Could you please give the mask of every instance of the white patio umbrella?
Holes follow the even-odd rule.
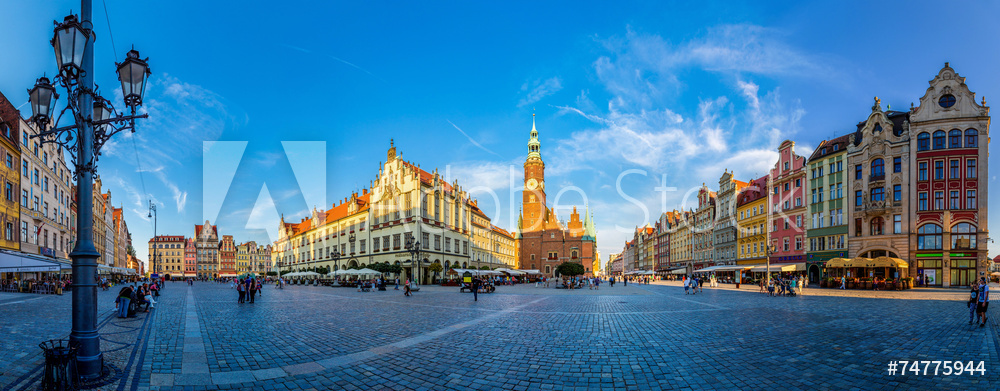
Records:
[[[373,275],[380,274],[379,272],[368,268],[364,268],[356,271],[358,275]]]

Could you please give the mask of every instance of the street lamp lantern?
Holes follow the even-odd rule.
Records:
[[[151,72],[148,66],[148,58],[144,59],[139,59],[139,52],[133,49],[127,53],[127,57],[125,61],[117,64],[117,70],[122,89],[125,104],[131,107],[140,106],[142,102],[145,84],[148,76]]]
[[[70,84],[75,84],[76,79],[84,73],[83,66],[84,57],[85,53],[88,48],[87,42],[93,35],[92,31],[79,22],[76,16],[71,14],[65,17],[63,23],[57,23],[51,43],[54,49],[57,63],[60,73]]]
[[[102,121],[109,119],[114,115],[114,112],[109,101],[102,97],[98,96],[94,98],[93,109],[93,119],[95,122]],[[107,125],[96,125],[102,129],[106,129]]]
[[[51,117],[51,112],[54,105],[54,101],[58,96],[53,85],[48,78],[43,76],[38,78],[34,87],[28,90],[31,107],[33,115],[32,119],[41,129],[43,124],[47,123]]]

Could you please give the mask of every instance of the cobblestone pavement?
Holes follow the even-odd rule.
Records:
[[[362,293],[350,288],[291,286],[281,290],[266,288],[255,303],[236,304],[236,293],[226,285],[198,282],[192,289],[179,283],[169,284],[156,310],[127,322],[108,321],[103,327],[105,351],[128,352],[129,360],[111,359],[122,374],[107,389],[174,390],[231,389],[281,390],[290,389],[452,389],[456,390],[533,389],[800,389],[804,390],[879,389],[1000,389],[1000,329],[994,316],[986,328],[969,326],[961,291],[853,292],[813,289],[806,296],[770,298],[749,289],[707,289],[695,296],[685,295],[676,282],[565,291],[531,286],[498,287],[498,293],[480,295],[479,301],[453,287],[426,286],[409,298],[396,291]],[[69,296],[0,295],[0,332],[17,337],[0,342],[5,354],[0,359],[0,386],[17,382],[12,389],[32,389],[30,371],[38,368],[38,341],[68,334],[68,320],[56,315],[68,312]],[[946,360],[985,361],[986,375],[935,376],[889,375],[886,364],[894,360]]]

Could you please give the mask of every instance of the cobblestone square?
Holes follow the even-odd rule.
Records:
[[[599,290],[554,290],[527,285],[498,287],[497,293],[480,295],[479,301],[453,287],[426,286],[410,298],[397,291],[362,293],[350,288],[289,286],[281,291],[268,286],[254,303],[236,304],[236,293],[225,283],[168,284],[155,309],[130,320],[113,318],[113,292],[100,292],[102,345],[106,361],[114,370],[101,389],[138,390],[247,389],[267,390],[308,389],[544,390],[549,389],[776,389],[829,390],[868,389],[998,389],[1000,382],[1000,342],[995,319],[985,328],[968,326],[962,291],[921,289],[901,292],[867,292],[809,289],[799,297],[766,297],[750,289],[710,288],[692,297],[676,283],[661,282],[650,285],[604,286]],[[68,336],[70,297],[0,293],[1,331],[0,383],[4,390],[36,389],[41,373],[40,341]],[[887,363],[898,360],[985,361],[986,375],[890,375]]]

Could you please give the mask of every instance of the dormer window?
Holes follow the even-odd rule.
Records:
[[[838,151],[839,149],[839,144],[834,144],[833,149],[833,151]]]
[[[880,124],[876,124],[873,130],[873,133],[879,133],[883,130]]]

